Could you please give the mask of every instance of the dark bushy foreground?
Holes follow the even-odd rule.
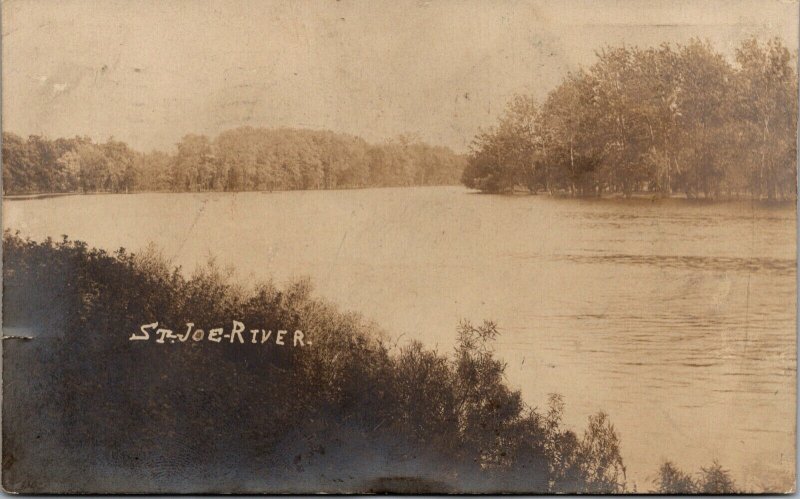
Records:
[[[309,282],[301,281],[280,289],[269,282],[248,290],[239,286],[213,264],[186,279],[154,252],[135,256],[122,249],[112,254],[66,239],[39,243],[4,234],[4,325],[8,330],[29,332],[33,340],[6,342],[4,484],[7,489],[23,491],[331,491],[445,492],[449,491],[624,492],[625,472],[614,427],[603,413],[592,416],[582,437],[562,427],[563,403],[553,395],[547,411],[532,410],[504,380],[504,364],[493,357],[490,345],[498,333],[493,323],[459,325],[456,351],[447,357],[414,343],[398,350],[384,341],[375,326],[311,297]],[[298,348],[232,343],[191,342],[170,344],[128,341],[141,324],[159,321],[180,330],[187,321],[205,329],[230,325],[232,318],[264,329],[302,330],[313,345]]]

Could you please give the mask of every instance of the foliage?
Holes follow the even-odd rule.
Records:
[[[13,133],[3,133],[3,176],[5,194],[49,192],[129,192],[142,190],[155,191],[216,191],[318,189],[376,186],[436,185],[456,183],[464,165],[464,159],[447,148],[428,145],[404,136],[384,144],[372,145],[357,137],[325,131],[242,127],[224,132],[213,140],[201,135],[186,135],[177,145],[177,151],[172,156],[162,152],[138,153],[124,143],[110,139],[105,143],[95,145],[89,137],[51,140],[31,135],[26,141]]]
[[[700,479],[698,482],[698,489],[700,493],[709,494],[731,494],[737,492],[734,482],[730,475],[729,471],[725,469],[715,460],[712,465],[707,468],[701,468]]]
[[[659,469],[658,475],[655,481],[656,489],[654,492],[665,494],[692,494],[697,492],[697,486],[693,478],[688,474],[679,469],[671,461],[665,461]]]
[[[664,462],[659,469],[658,475],[655,481],[656,488],[653,492],[664,494],[729,494],[742,493],[737,488],[728,470],[723,469],[721,465],[715,460],[711,466],[702,468],[695,479],[689,474],[679,469],[670,461]]]
[[[598,53],[594,65],[569,75],[539,106],[526,95],[513,98],[497,126],[476,135],[461,183],[486,192],[509,192],[521,187],[534,193],[543,190],[581,196],[620,193],[628,197],[637,191],[666,195],[680,191],[690,198],[711,198],[748,196],[772,200],[796,197],[797,76],[794,57],[778,38],[761,43],[751,38],[740,45],[733,65],[707,43],[694,39],[684,45],[662,45],[656,48],[607,47]]]

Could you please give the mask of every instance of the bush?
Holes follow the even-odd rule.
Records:
[[[728,470],[723,469],[716,459],[711,466],[701,468],[697,479],[679,469],[671,461],[666,461],[660,468],[655,482],[656,486],[655,493],[670,494],[729,494],[742,493],[737,488]]]

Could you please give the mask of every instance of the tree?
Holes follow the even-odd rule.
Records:
[[[680,150],[679,156],[682,167],[682,183],[687,196],[696,197],[701,194],[708,198],[718,194],[721,182],[724,177],[723,144],[725,125],[730,119],[729,113],[732,102],[732,83],[734,76],[733,69],[721,54],[715,52],[707,42],[694,40],[679,49],[680,68],[679,73],[678,120]]]
[[[102,152],[106,159],[108,171],[104,187],[113,192],[126,192],[135,188],[136,177],[136,173],[134,169],[135,157],[135,153],[130,149],[126,143],[109,139],[106,143],[101,146]]]
[[[671,461],[665,461],[659,469],[657,477],[655,481],[656,489],[653,491],[660,494],[692,494],[697,492],[697,487],[694,481],[690,475],[677,468]]]
[[[497,126],[479,134],[473,142],[467,168],[461,178],[467,186],[490,192],[511,192],[519,185],[524,185],[534,192],[545,183],[543,173],[536,163],[536,152],[541,149],[540,136],[537,130],[537,108],[532,98],[525,96],[516,96],[509,103]]]
[[[593,140],[590,131],[597,127],[598,113],[593,104],[594,98],[588,75],[582,71],[568,76],[546,99],[540,118],[541,140],[542,146],[539,160],[545,173],[547,189],[551,192],[564,189],[571,194],[583,196],[593,193],[598,194],[600,190],[599,167],[602,145]]]
[[[745,156],[750,166],[750,186],[755,196],[773,199],[795,195],[796,183],[797,80],[792,55],[779,39],[771,39],[763,45],[753,38],[743,42],[736,52],[736,60],[740,66],[737,90],[738,90],[736,112],[743,129],[743,150],[751,149],[753,153]]]
[[[728,470],[722,468],[718,461],[715,460],[712,465],[706,468],[701,468],[700,477],[697,484],[697,491],[704,494],[732,494],[738,492]]]
[[[31,176],[31,165],[28,153],[27,144],[24,139],[15,134],[7,132],[3,132],[2,139],[3,177],[3,188],[5,194],[27,192],[32,190],[33,184]]]

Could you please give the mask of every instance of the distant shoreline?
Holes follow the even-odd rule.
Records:
[[[79,195],[84,193],[71,193],[45,193],[27,194],[23,194],[3,195],[3,200],[21,200],[42,199],[55,197],[59,197]],[[89,194],[95,194],[94,192]]]
[[[138,190],[127,192],[95,191],[87,192],[59,192],[45,193],[11,194],[2,196],[2,200],[20,200],[43,199],[57,197],[91,195],[98,195],[151,194],[155,193],[166,194],[191,194],[214,193],[265,193],[263,194],[286,192],[299,192],[312,191],[316,192],[331,191],[340,191],[374,189],[405,188],[432,187],[461,187],[461,184],[426,184],[424,185],[390,186],[372,186],[350,187],[294,189],[254,190],[187,190],[181,191],[159,190]]]
[[[374,186],[298,189],[248,190],[227,191],[223,190],[173,191],[163,190],[139,190],[128,192],[95,191],[89,192],[58,192],[3,195],[2,200],[7,201],[19,201],[45,199],[72,196],[109,195],[164,194],[200,194],[215,193],[219,194],[254,193],[269,194],[273,193],[294,192],[354,191],[372,189],[396,189],[442,187],[461,187],[473,194],[485,196],[495,196],[503,198],[526,197],[545,197],[555,199],[589,201],[616,201],[645,202],[682,201],[694,204],[706,204],[754,202],[763,205],[781,206],[786,205],[795,205],[798,200],[778,200],[758,199],[747,196],[737,197],[701,198],[691,198],[682,193],[674,193],[668,196],[662,194],[643,191],[635,193],[627,197],[619,193],[614,193],[601,196],[573,196],[568,194],[543,192],[533,193],[522,191],[503,193],[492,193],[479,191],[459,184],[439,184],[437,185]]]
[[[793,205],[797,204],[797,199],[761,199],[750,196],[720,196],[715,198],[695,197],[690,197],[683,193],[678,192],[667,195],[660,193],[644,191],[635,192],[627,196],[621,193],[613,192],[599,196],[593,195],[577,196],[558,192],[552,193],[544,191],[533,193],[521,190],[512,192],[498,193],[486,192],[469,188],[475,194],[491,196],[510,197],[549,197],[555,199],[564,199],[588,201],[621,201],[642,202],[646,201],[653,202],[677,200],[697,204],[714,204],[721,203],[754,202],[769,205]]]

